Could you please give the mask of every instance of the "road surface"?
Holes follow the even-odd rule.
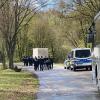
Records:
[[[40,85],[39,90],[37,94],[37,100],[100,100],[100,95],[97,90],[96,86],[93,82],[92,80],[92,76],[90,71],[79,71],[75,72],[68,70],[64,69],[63,67],[59,67],[55,66],[56,67],[52,70],[39,71],[35,72],[38,76],[40,81]],[[33,72],[35,71],[30,68],[28,69],[32,72]]]

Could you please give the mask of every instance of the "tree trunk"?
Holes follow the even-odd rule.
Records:
[[[7,69],[7,67],[5,59],[5,57],[2,62],[3,68],[3,69]]]
[[[5,42],[3,40],[2,43],[0,55],[1,57],[0,58],[2,62],[3,69],[7,69],[6,60],[6,56],[5,58],[6,54],[5,51],[5,47],[3,43]]]
[[[9,62],[9,68],[12,69],[14,68],[13,60],[15,48],[15,43],[14,45],[12,44],[16,42],[14,40],[13,43],[8,43],[6,49],[7,47],[7,54]]]
[[[2,61],[3,69],[7,69],[6,61],[5,56],[5,54],[4,53],[0,54],[2,55]]]
[[[8,58],[9,62],[9,68],[12,69],[14,68],[13,59],[13,54],[10,54]]]

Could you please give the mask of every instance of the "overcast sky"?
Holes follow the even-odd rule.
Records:
[[[42,9],[43,10],[47,10],[51,8],[54,8],[56,5],[60,0],[48,0],[47,6]],[[68,3],[71,3],[73,1],[71,0],[64,0]]]

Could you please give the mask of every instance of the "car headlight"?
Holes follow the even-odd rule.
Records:
[[[72,61],[73,66],[74,65],[78,65],[78,61]]]

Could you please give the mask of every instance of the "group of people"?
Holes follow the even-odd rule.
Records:
[[[24,66],[33,66],[34,64],[34,69],[35,71],[39,70],[42,71],[48,69],[46,70],[53,69],[53,58],[47,57],[43,58],[42,56],[37,58],[38,57],[32,58],[34,57],[24,56],[22,60],[24,64]]]

